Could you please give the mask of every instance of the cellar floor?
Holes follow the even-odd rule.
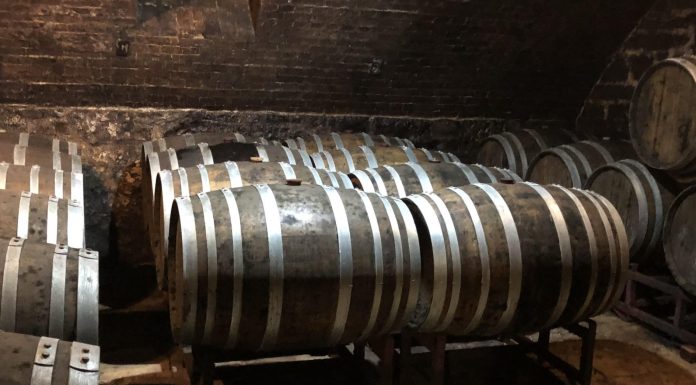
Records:
[[[675,345],[639,325],[621,320],[612,314],[597,317],[598,331],[593,378],[593,385],[696,385],[696,365],[692,365],[681,359]],[[535,361],[514,351],[497,347],[483,347],[472,350],[453,350],[447,352],[447,371],[446,384],[489,385],[561,385],[566,383],[563,378],[540,368]],[[377,357],[368,353],[368,363],[359,365],[344,359],[334,359],[243,367],[220,370],[221,384],[271,384],[275,385],[296,384],[339,385],[378,384],[374,365]],[[579,358],[580,341],[568,333],[556,331],[552,336],[552,350],[559,355],[574,362]],[[428,353],[415,354],[413,368],[402,383],[417,384],[428,384]]]

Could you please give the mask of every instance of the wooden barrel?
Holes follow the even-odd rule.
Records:
[[[590,175],[598,168],[622,159],[635,158],[635,154],[627,141],[583,141],[568,145],[564,145],[548,149],[539,153],[531,163],[525,179],[534,182],[545,185],[552,184],[557,184],[567,187],[582,188]]]
[[[100,347],[77,342],[67,342],[48,337],[40,337],[0,331],[0,358],[0,384],[8,385],[99,385],[99,375]]]
[[[502,179],[510,179],[516,181],[522,181],[517,175],[506,170],[493,167],[490,168],[478,165],[470,165],[459,163],[425,163],[421,164],[409,162],[404,164],[391,166],[387,165],[372,169],[357,170],[349,174],[355,186],[367,192],[374,192],[395,197],[404,197],[413,194],[432,192],[451,186],[461,186],[476,183],[495,183]]]
[[[571,131],[560,129],[556,130],[548,129],[517,129],[490,136],[483,140],[477,156],[477,162],[486,166],[494,166],[509,169],[518,175],[525,175],[533,158],[543,150],[564,144],[571,143],[578,140],[576,134]]]
[[[40,148],[44,150],[50,149],[54,152],[67,153],[65,154],[80,156],[80,151],[78,145],[73,142],[65,141],[60,139],[47,136],[23,132],[19,133],[4,132],[0,134],[0,142],[19,145],[19,146]]]
[[[357,148],[328,150],[311,154],[312,159],[316,168],[321,169],[327,169],[335,172],[339,171],[349,173],[358,170],[370,168],[375,168],[384,165],[392,165],[401,164],[409,162],[420,163],[428,163],[430,160],[424,151],[418,149],[414,149],[403,146],[401,147],[389,147],[371,148],[366,146],[362,146]]]
[[[422,261],[421,288],[417,308],[410,325],[424,332],[445,332],[449,334],[484,337],[510,333],[532,332],[572,323],[606,311],[621,294],[628,273],[628,244],[624,227],[618,214],[608,201],[595,193],[556,186],[542,186],[531,183],[510,184],[477,184],[461,187],[453,187],[430,194],[413,195],[405,199],[414,216],[419,232]]]
[[[85,247],[84,236],[84,220],[83,207],[81,203],[44,195],[4,190],[0,190],[0,210],[3,214],[2,225],[0,225],[0,236],[5,238],[18,237],[33,241],[54,244],[62,243],[74,248],[81,248]]]
[[[408,320],[416,303],[420,274],[418,238],[411,214],[400,200],[359,191],[312,185],[305,186],[257,185],[177,198],[172,214],[172,245],[168,259],[170,317],[175,339],[181,343],[220,347],[240,351],[276,351],[333,347],[400,330]]]
[[[676,197],[667,214],[664,227],[663,244],[666,262],[676,282],[686,291],[692,295],[696,295],[696,252],[695,244],[696,224],[696,186],[691,186]]]
[[[169,136],[150,141],[143,142],[142,147],[142,159],[146,159],[149,154],[155,152],[163,152],[170,149],[178,150],[195,146],[200,143],[206,143],[209,145],[214,145],[227,142],[249,143],[270,144],[267,140],[263,138],[250,137],[237,133],[225,133],[219,132],[207,133],[188,133],[180,135]]]
[[[654,168],[671,172],[680,177],[684,181],[696,182],[696,111],[693,107],[696,102],[696,58],[692,57],[667,59],[653,66],[642,76],[634,93],[629,114],[629,131],[636,153],[643,162]]]
[[[284,143],[290,148],[303,150],[312,153],[341,148],[348,149],[356,148],[362,146],[372,147],[393,146],[403,146],[415,148],[415,145],[409,140],[396,137],[389,137],[382,135],[370,135],[366,133],[340,133],[330,132],[332,133],[322,135],[314,134],[309,137],[304,138],[300,137],[285,140]]]
[[[0,162],[0,189],[13,191],[17,192],[28,191],[35,194],[52,195],[61,199],[74,200],[84,204],[83,177],[83,173],[67,172],[37,165],[31,166],[23,166],[15,165],[5,162]]]
[[[636,263],[655,262],[658,258],[661,265],[661,240],[665,214],[675,196],[675,187],[667,185],[667,179],[648,169],[638,161],[626,159],[599,168],[588,178],[585,188],[593,191],[607,198],[617,210],[624,222],[629,239],[631,262]]]
[[[435,162],[461,162],[461,160],[455,155],[451,153],[437,150],[431,150],[424,148],[418,148],[426,157],[428,161]]]
[[[158,280],[161,284],[165,283],[164,259],[168,248],[168,243],[170,216],[171,207],[175,197],[195,195],[199,193],[219,190],[223,188],[233,188],[258,184],[285,184],[287,180],[298,180],[305,184],[314,184],[330,186],[338,188],[354,188],[350,179],[345,173],[335,173],[324,170],[319,170],[309,167],[273,162],[226,162],[219,164],[182,168],[175,171],[165,170],[161,171],[158,177],[155,189],[152,220],[149,233],[151,244],[157,262]]]
[[[43,167],[52,168],[56,170],[62,170],[66,172],[73,172],[82,173],[82,168],[81,158],[75,155],[71,155],[59,152],[48,151],[39,147],[26,147],[9,143],[0,142],[0,162],[5,162],[17,165],[38,165]]]
[[[0,238],[0,268],[2,268],[2,279],[0,297],[0,329],[14,332],[98,344],[99,255],[96,251],[70,248],[62,244],[57,245],[35,242],[16,237],[10,239]]]

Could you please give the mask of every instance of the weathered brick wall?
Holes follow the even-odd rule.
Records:
[[[0,102],[63,105],[113,105],[371,114],[440,117],[561,117],[572,120],[609,57],[653,0],[584,0],[580,1],[514,0],[226,0],[0,0]],[[117,54],[117,43],[129,43],[127,57]]]
[[[691,54],[696,46],[696,2],[692,0],[659,0],[639,22],[616,53],[591,91],[577,119],[577,128],[602,136],[628,137],[628,114],[632,95],[637,84],[644,72],[653,64],[669,57]]]

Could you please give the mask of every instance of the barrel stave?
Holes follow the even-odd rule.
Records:
[[[668,266],[677,283],[686,291],[692,295],[696,295],[696,270],[693,263],[696,258],[696,248],[693,247],[693,231],[696,227],[696,217],[693,212],[696,212],[696,186],[685,189],[680,195],[676,197],[667,214],[664,226],[663,246],[666,260]]]

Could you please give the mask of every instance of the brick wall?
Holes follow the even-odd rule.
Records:
[[[287,112],[344,113],[438,117],[559,117],[572,120],[609,57],[653,0],[584,0],[580,1],[504,0],[226,0],[4,0],[0,2],[0,102],[63,105],[113,105],[283,111]]]
[[[577,127],[600,136],[628,137],[628,114],[631,98],[635,88],[642,75],[652,64],[669,57],[691,54],[696,46],[696,3],[692,0],[659,0],[639,22],[623,43],[607,66],[586,100],[584,106],[577,119]]]

